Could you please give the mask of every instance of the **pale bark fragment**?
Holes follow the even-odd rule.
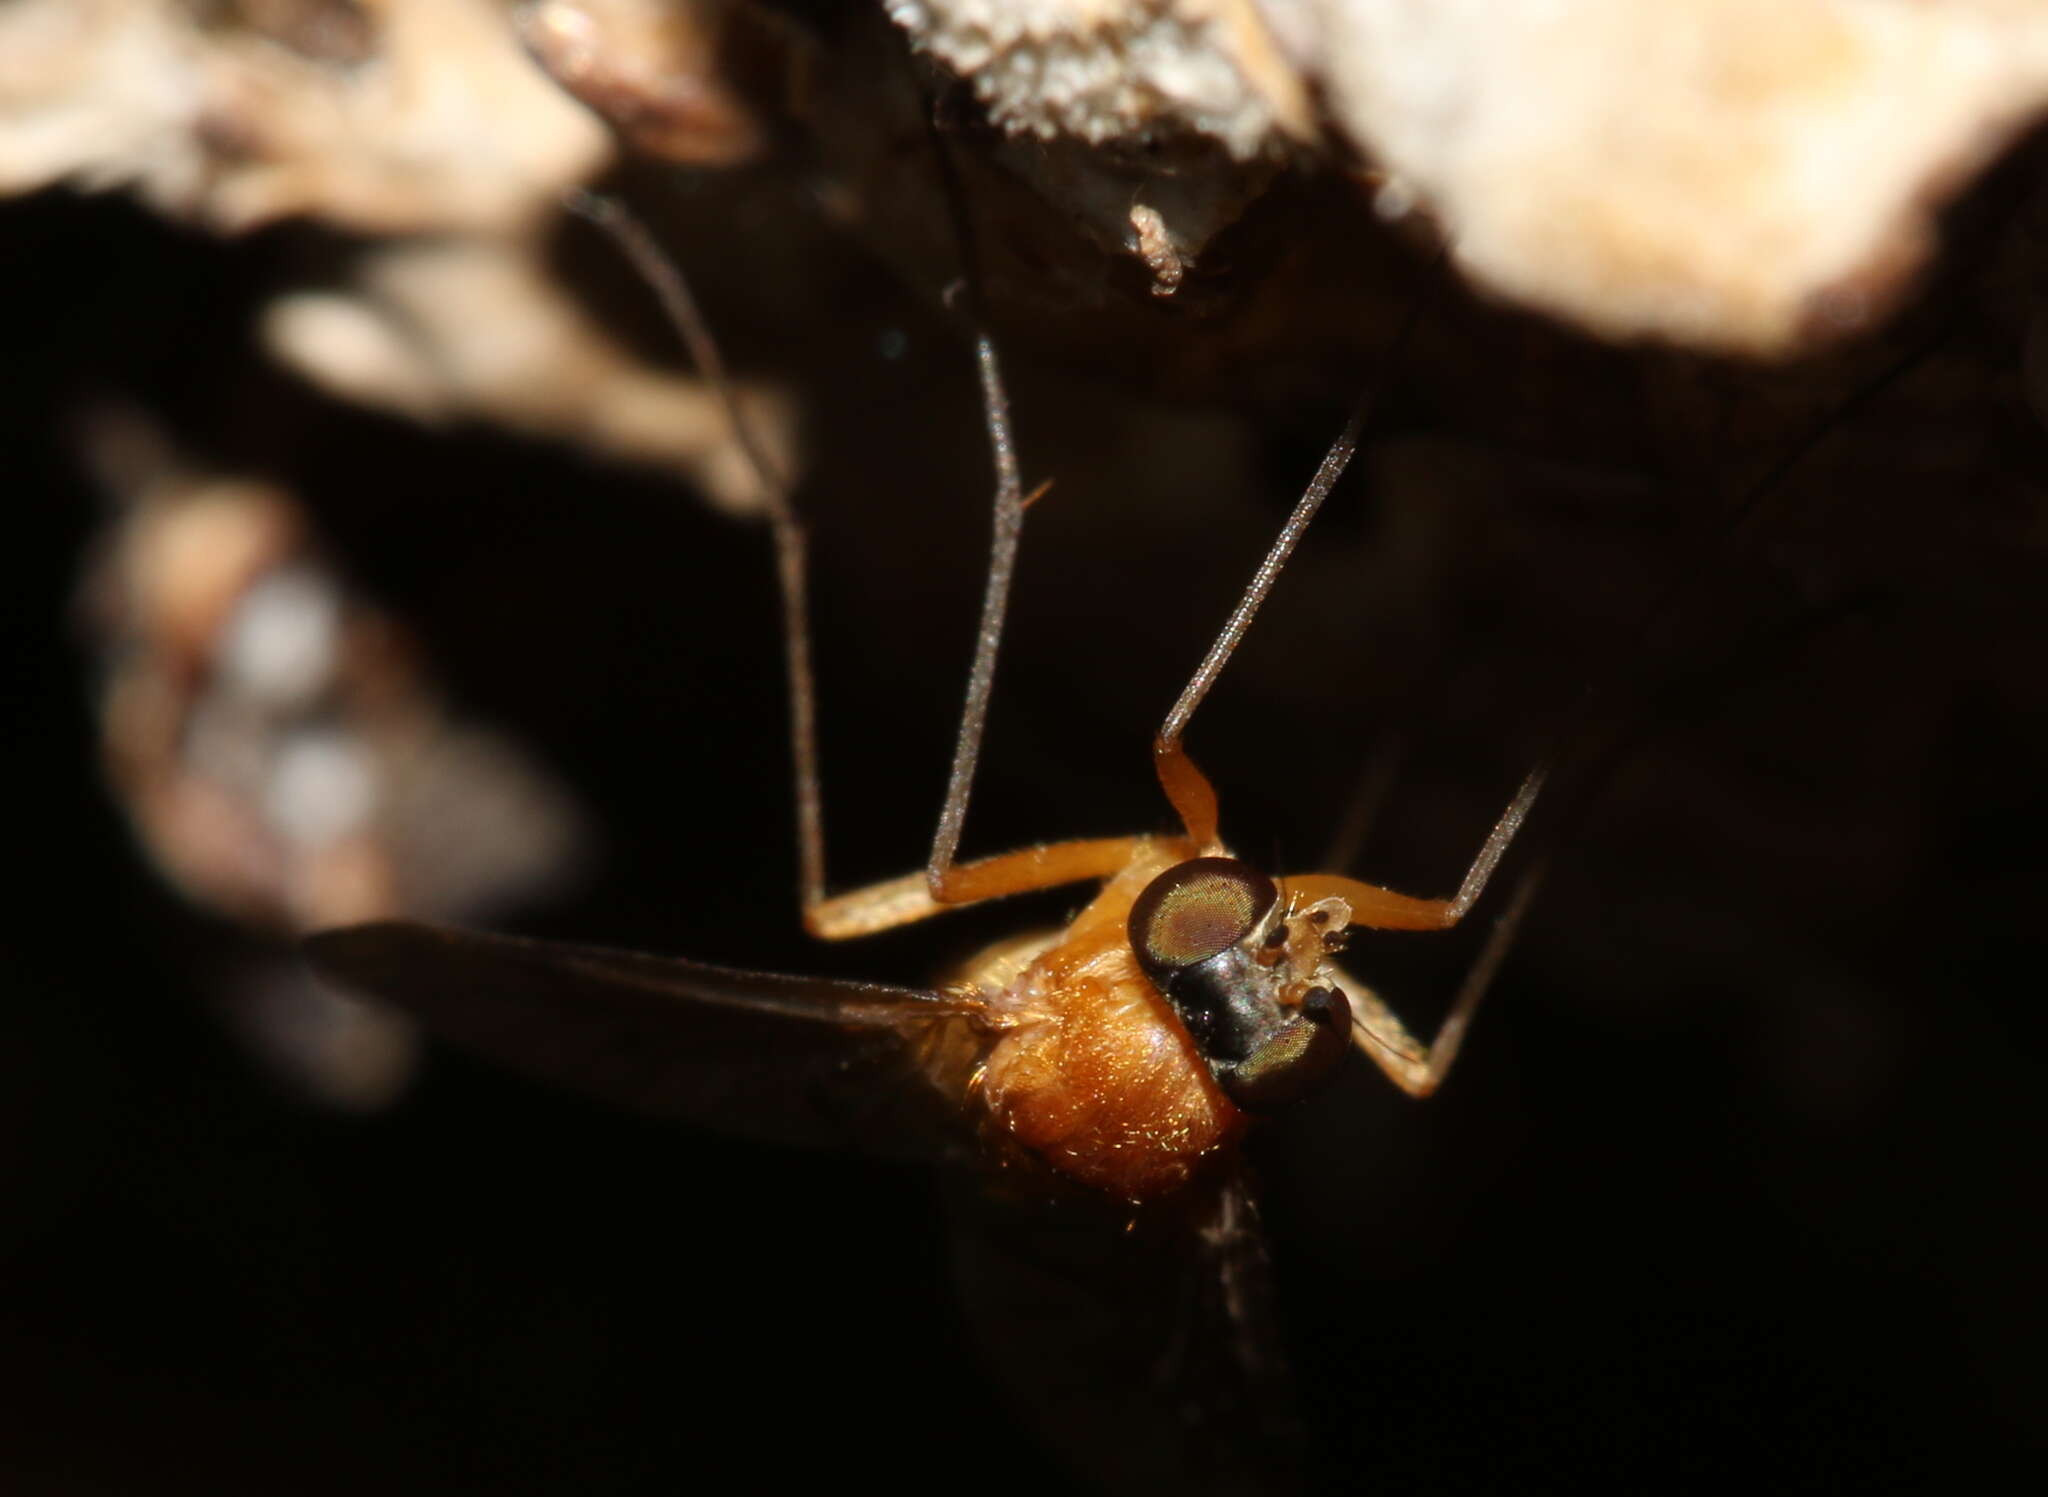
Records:
[[[1653,337],[1708,348],[1772,354],[1867,322],[1932,252],[1935,210],[2048,105],[2048,8],[2015,0],[1799,0],[1354,0],[1260,0],[1291,53],[1326,89],[1335,121],[1445,227],[1456,262],[1481,286],[1613,338]]]
[[[371,37],[366,55],[351,61],[307,54],[247,25],[203,24],[202,13],[176,0],[16,0],[0,10],[0,193],[19,193],[64,180],[91,188],[130,187],[161,210],[227,231],[245,230],[289,215],[308,214],[368,232],[497,231],[544,213],[562,191],[601,170],[613,151],[604,127],[558,90],[520,48],[501,5],[481,0],[354,0]]]

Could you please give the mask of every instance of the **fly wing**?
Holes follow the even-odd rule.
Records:
[[[985,1010],[977,998],[920,989],[729,969],[677,959],[404,922],[382,922],[319,932],[302,944],[321,975],[410,1011],[441,1037],[496,1064],[636,1110],[773,1141],[924,1158],[966,1156],[973,1144],[957,1090],[947,1095],[948,1060],[973,1050],[973,1022]]]
[[[1186,1497],[1288,1497],[1305,1489],[1306,1439],[1273,1313],[1264,1239],[1241,1166],[1224,1161],[1176,1203],[1137,1215],[1114,1203],[1005,1197],[999,1188],[955,1191],[956,1269],[965,1305],[992,1373],[1064,1461],[1094,1489],[1171,1491]]]

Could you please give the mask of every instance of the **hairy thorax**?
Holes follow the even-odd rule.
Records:
[[[959,976],[987,997],[997,1031],[978,1068],[977,1089],[991,1129],[1072,1180],[1133,1201],[1157,1198],[1183,1185],[1205,1158],[1233,1139],[1245,1117],[1223,1094],[1169,1005],[1139,968],[1125,932],[1132,901],[1155,875],[1187,854],[1177,839],[1140,858],[1109,883],[1064,933],[1030,942],[1010,942],[977,956]]]

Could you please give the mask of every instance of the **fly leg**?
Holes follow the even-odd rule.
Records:
[[[891,929],[966,903],[1114,875],[1155,841],[1147,837],[1091,839],[1041,845],[960,865],[954,861],[978,757],[1027,498],[1021,486],[1005,390],[992,339],[977,331],[974,350],[996,473],[995,538],[968,693],[943,808],[926,871],[828,897],[815,682],[808,609],[806,528],[794,504],[789,481],[772,462],[736,401],[721,353],[679,269],[635,216],[615,200],[583,192],[569,206],[610,234],[650,285],[701,372],[718,392],[739,447],[751,466],[772,533],[782,617],[799,850],[799,896],[807,929],[823,939],[843,939]]]

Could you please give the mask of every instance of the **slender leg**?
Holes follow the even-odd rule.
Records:
[[[793,787],[798,823],[800,900],[807,911],[824,899],[825,870],[822,796],[818,766],[814,686],[807,613],[807,552],[805,531],[791,499],[788,478],[776,469],[737,402],[720,350],[677,264],[664,252],[643,223],[615,199],[580,190],[569,195],[567,206],[608,233],[654,292],[697,368],[718,393],[734,437],[753,472],[772,529],[782,610],[785,663],[791,718]]]
[[[1206,850],[1217,845],[1218,807],[1213,787],[1185,751],[1182,740],[1190,719],[1222,672],[1314,516],[1353,456],[1369,405],[1363,400],[1351,415],[1207,653],[1165,719],[1154,741],[1154,764],[1163,791],[1181,819],[1191,842]]]
[[[1356,1042],[1395,1083],[1415,1097],[1427,1096],[1436,1089],[1454,1061],[1465,1032],[1509,947],[1543,874],[1544,862],[1539,859],[1519,879],[1507,905],[1466,977],[1434,1039],[1426,1045],[1416,1040],[1396,1014],[1370,991],[1347,989]],[[1539,795],[1549,770],[1547,761],[1529,774],[1484,841],[1452,899],[1427,899],[1403,894],[1336,874],[1289,875],[1279,882],[1297,906],[1336,895],[1351,907],[1351,924],[1384,929],[1428,931],[1449,929],[1463,919],[1480,897]]]
[[[1018,890],[995,887],[1033,867],[1051,871],[1053,860],[1034,861],[1036,849],[956,869],[954,863],[985,726],[998,648],[1028,500],[1023,496],[1006,394],[992,342],[982,333],[975,344],[986,422],[997,473],[994,531],[988,579],[967,696],[946,796],[925,874],[931,900],[946,905]],[[1165,795],[1183,823],[1188,843],[1198,852],[1218,848],[1218,802],[1213,786],[1186,752],[1182,740],[1188,721],[1222,672],[1314,516],[1352,458],[1371,402],[1361,401],[1321,464],[1212,646],[1163,723],[1154,745],[1155,769]],[[1397,340],[1396,354],[1412,333],[1416,319],[1411,315]],[[1035,888],[1071,880],[1048,877]]]
[[[870,934],[918,921],[966,904],[1088,880],[1111,878],[1157,844],[1183,849],[1180,840],[1135,836],[1118,838],[1077,840],[1029,847],[947,868],[944,899],[934,897],[928,872],[913,873],[804,905],[806,929],[820,939],[839,940]]]
[[[1290,876],[1285,885],[1294,897],[1309,900],[1335,895],[1351,904],[1354,924],[1390,929],[1431,930],[1454,926],[1474,906],[1540,792],[1550,763],[1573,750],[1588,735],[1593,703],[1618,689],[1626,675],[1617,668],[1605,688],[1588,687],[1556,741],[1562,747],[1528,776],[1474,859],[1456,896],[1448,900],[1420,899],[1336,875]],[[1356,1041],[1394,1082],[1415,1096],[1426,1096],[1440,1084],[1455,1059],[1466,1030],[1508,948],[1545,871],[1546,858],[1539,858],[1521,875],[1507,905],[1463,983],[1433,1041],[1423,1046],[1374,994],[1351,993]],[[1749,487],[1728,515],[1717,520],[1723,534],[1709,551],[1753,540],[1765,523],[1768,500],[1798,463],[1852,412],[1867,406],[1949,337],[1946,328],[1879,371]],[[1713,566],[1707,565],[1671,589],[1632,636],[1630,654],[1645,653],[1713,574]]]
[[[1221,674],[1314,517],[1355,454],[1359,437],[1374,401],[1387,384],[1385,377],[1360,401],[1326,455],[1209,650],[1163,722],[1154,742],[1154,765],[1164,793],[1183,822],[1189,840],[1204,849],[1217,846],[1217,803],[1213,787],[1187,754],[1182,741],[1191,718]],[[1419,321],[1421,298],[1416,299],[1389,352],[1386,368],[1395,368]]]
[[[1480,898],[1498,864],[1526,820],[1548,775],[1547,761],[1530,772],[1489,833],[1468,869],[1455,896],[1449,899],[1417,898],[1344,876],[1332,874],[1287,875],[1282,882],[1293,897],[1304,903],[1331,896],[1341,897],[1351,906],[1352,924],[1395,930],[1442,930],[1456,925]]]
[[[1053,868],[1073,860],[1050,849],[1038,865],[1036,849],[954,868],[987,719],[995,669],[1026,509],[1045,491],[1043,485],[1028,498],[1024,495],[1006,391],[981,292],[976,234],[954,160],[932,112],[926,113],[926,125],[934,166],[940,179],[963,271],[960,288],[974,333],[976,367],[996,480],[990,561],[966,696],[947,785],[925,870],[926,887],[933,902],[950,904],[1069,881],[1053,874]],[[1105,849],[1109,843],[1084,844]]]
[[[959,866],[953,863],[981,741],[1026,500],[1022,490],[999,365],[990,338],[977,334],[976,355],[997,476],[995,540],[965,710],[943,809],[927,871],[827,898],[825,891],[825,842],[807,602],[807,541],[785,477],[777,472],[733,397],[723,358],[678,268],[634,215],[615,200],[580,191],[568,200],[572,209],[609,233],[653,289],[699,369],[719,393],[739,446],[752,466],[773,534],[782,607],[800,857],[800,900],[808,930],[825,939],[845,939],[925,919],[950,906],[1117,874],[1154,840],[1144,837],[1083,840],[1037,846]]]
[[[1547,861],[1539,859],[1520,875],[1508,903],[1467,975],[1434,1038],[1426,1046],[1416,1040],[1393,1012],[1372,993],[1362,990],[1346,990],[1352,1009],[1354,1040],[1393,1082],[1414,1097],[1426,1097],[1437,1089],[1454,1063],[1471,1020],[1513,942],[1521,920],[1540,885]]]
[[[1020,540],[1025,507],[1006,392],[992,341],[985,332],[976,334],[976,360],[987,428],[997,476],[991,556],[968,687],[944,800],[927,863],[926,880],[931,897],[941,903],[956,903],[974,896],[961,893],[954,862],[962,832],[984,732],[997,659]]]

